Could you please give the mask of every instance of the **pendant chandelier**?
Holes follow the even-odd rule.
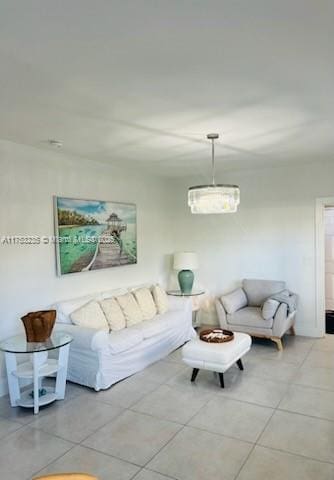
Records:
[[[240,190],[237,185],[219,184],[215,184],[215,158],[214,141],[219,138],[219,134],[215,133],[207,134],[207,138],[212,141],[212,183],[208,185],[191,186],[188,191],[188,204],[191,209],[191,213],[196,214],[208,214],[235,213],[240,202]]]

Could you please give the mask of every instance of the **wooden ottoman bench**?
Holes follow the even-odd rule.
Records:
[[[223,374],[236,362],[240,370],[244,370],[241,358],[250,350],[252,341],[248,334],[238,332],[234,332],[234,340],[224,343],[210,343],[203,341],[198,338],[193,339],[183,346],[182,351],[182,355],[183,361],[193,369],[191,381],[194,382],[200,369],[209,370],[219,374],[221,388],[224,388],[224,378]]]

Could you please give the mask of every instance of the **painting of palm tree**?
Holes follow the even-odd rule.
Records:
[[[132,204],[95,200],[85,200],[60,197],[54,197],[55,232],[57,239],[57,267],[59,275],[113,267],[137,263],[136,205]]]

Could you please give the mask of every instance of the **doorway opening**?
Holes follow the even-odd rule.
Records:
[[[316,277],[317,327],[321,337],[325,334],[334,335],[334,197],[316,199]]]
[[[334,334],[334,208],[325,206],[324,213],[325,247],[325,310],[326,314],[325,319],[325,330],[326,334]]]

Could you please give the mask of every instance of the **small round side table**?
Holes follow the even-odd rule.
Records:
[[[192,301],[193,321],[193,327],[196,328],[200,326],[197,319],[198,315],[197,315],[200,308],[198,301],[198,297],[205,294],[205,290],[195,290],[190,293],[184,293],[180,290],[170,290],[166,292],[169,295],[180,297],[191,297]]]
[[[40,406],[46,405],[56,400],[60,400],[65,398],[66,381],[69,350],[73,337],[67,333],[58,331],[60,332],[54,332],[48,340],[44,342],[26,342],[26,335],[17,335],[0,342],[0,350],[4,352],[6,364],[9,393],[11,406],[15,407],[19,406],[34,409],[34,414],[38,414]],[[49,387],[42,388],[42,378],[56,373],[56,384],[54,389]],[[20,388],[19,379],[31,380],[32,384],[33,390],[24,391],[21,395]],[[19,354],[31,354],[31,358],[27,361],[18,365],[16,357]],[[48,352],[52,350],[59,350],[58,360],[56,359],[48,358]]]

